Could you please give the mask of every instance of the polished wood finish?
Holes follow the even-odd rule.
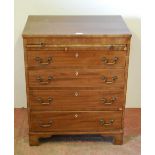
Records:
[[[97,111],[93,111],[83,112],[79,111],[69,112],[67,111],[63,112],[61,111],[57,112],[51,111],[53,112],[46,112],[46,114],[43,110],[42,112],[32,112],[31,115],[31,119],[30,130],[33,131],[47,131],[45,132],[52,131],[100,131],[113,130],[117,130],[122,128],[121,126],[122,112],[117,111],[115,112],[107,111],[103,112]]]
[[[104,90],[123,90],[124,86],[124,70],[122,69],[116,69],[118,70],[112,69],[47,69],[45,70],[41,69],[39,70],[30,70],[28,74],[29,82],[30,87],[35,87],[39,88],[46,87],[44,88],[67,87],[71,87],[75,88],[80,87],[92,87],[101,88]],[[116,76],[116,80],[115,78]]]
[[[48,50],[50,51],[39,51],[36,50],[32,51],[27,51],[28,57],[28,67],[33,68],[31,67],[36,67],[41,68],[39,67],[46,68],[60,68],[64,67],[73,68],[87,67],[96,68],[124,68],[125,64],[126,52],[122,51],[105,51],[101,50],[91,51],[90,50],[86,51],[77,50],[67,51],[61,51],[59,50],[55,51]]]
[[[45,110],[72,111],[76,109],[77,110],[85,111],[96,110],[122,110],[124,101],[124,97],[123,92],[117,91],[119,92],[114,91],[114,92],[109,93],[109,91],[97,90],[84,90],[78,89],[70,90],[67,89],[63,90],[31,90],[29,94],[30,102],[30,107],[33,111],[38,110],[44,111]]]
[[[114,137],[114,144],[123,144],[124,113],[126,93],[129,56],[131,34],[120,16],[44,16],[29,16],[27,23],[23,32],[23,38],[25,62],[26,84],[28,106],[29,130],[29,137],[30,145],[39,145],[38,139],[41,137],[48,137],[59,134],[94,134],[109,135]]]
[[[106,36],[106,35],[110,36],[123,37],[128,37],[131,35],[130,32],[126,26],[126,25],[121,17],[122,16],[56,16],[42,16],[38,15],[40,16],[29,16],[25,28],[23,32],[23,36],[26,37],[34,37],[38,36],[45,37],[50,36],[48,37],[54,36],[58,36],[60,35],[66,37],[66,35],[88,35],[92,37],[93,36],[101,35]]]

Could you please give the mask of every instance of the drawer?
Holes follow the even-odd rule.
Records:
[[[105,90],[112,89],[114,90],[119,89],[123,89],[124,87],[124,70],[122,69],[75,69],[47,69],[45,70],[29,70],[28,74],[29,82],[29,87],[35,87],[39,88],[45,87],[43,88],[70,87],[92,87],[97,88],[99,87],[104,89]]]
[[[51,50],[57,48],[64,50],[66,47],[71,49],[75,47],[78,48],[83,49],[81,48],[86,49],[86,48],[90,50],[90,49],[99,48],[109,50],[127,50],[127,44],[129,44],[130,38],[128,37],[85,37],[69,37],[65,36],[67,37],[51,37],[43,38],[45,37],[39,38],[28,38],[24,39],[24,45],[27,50]]]
[[[117,67],[115,68],[125,67],[126,52],[124,51],[80,51],[77,50],[73,51],[66,51],[68,52],[62,51],[27,51],[27,66],[30,67],[40,67],[44,68],[53,67],[53,68],[58,67],[89,67],[106,68]]]
[[[30,91],[30,96],[29,94],[30,102],[30,106],[31,110],[51,110],[55,111],[56,110],[64,111],[71,110],[69,111],[78,110],[82,110],[86,111],[93,110],[121,110],[123,106],[124,100],[124,96],[123,92],[113,92],[98,90],[80,90],[74,89],[76,90],[43,90],[45,91],[39,90],[34,90]]]
[[[90,112],[78,112],[80,111],[70,112],[66,111],[64,112],[31,112],[30,115],[30,130],[33,131],[97,131],[114,130],[121,129],[122,127],[122,122],[121,124],[122,118],[122,112],[114,111],[116,112],[100,112],[102,111],[96,112],[98,111]]]

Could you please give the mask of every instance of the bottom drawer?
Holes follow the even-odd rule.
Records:
[[[31,112],[30,115],[30,130],[33,131],[97,131],[112,130],[121,129],[122,127],[122,112],[116,111],[110,111],[100,112],[102,111],[82,112],[78,111],[72,112],[64,111],[66,112]]]

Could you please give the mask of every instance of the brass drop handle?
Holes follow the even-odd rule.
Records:
[[[50,121],[46,124],[40,124],[40,127],[45,128],[51,127],[52,125],[52,121]]]
[[[100,125],[107,127],[105,126],[111,126],[113,124],[114,120],[112,119],[111,118],[107,124],[104,120],[105,119],[100,119],[99,121]]]
[[[51,82],[52,79],[53,81],[53,77],[52,76],[48,76],[48,77],[47,81],[44,81],[40,76],[36,78],[38,79],[36,80],[38,80],[40,84],[47,84]]]
[[[115,57],[110,61],[105,57],[102,58],[103,63],[109,65],[113,65],[117,63],[118,59],[118,57]]]
[[[103,76],[100,78],[107,84],[111,84],[115,82],[116,80],[117,79],[119,78],[117,76],[113,76],[111,81],[108,81],[107,77]]]
[[[48,98],[48,102],[44,102],[44,100],[43,99],[39,97],[37,100],[38,100],[40,104],[44,105],[48,105],[52,103],[51,102],[53,101],[53,98],[51,97]]]
[[[47,60],[47,62],[43,62],[42,58],[38,57],[36,57],[35,60],[36,61],[41,65],[47,65],[51,63],[52,61],[52,57],[48,57]]]
[[[102,98],[101,100],[101,102],[102,100],[105,105],[109,105],[113,104],[116,100],[116,97],[112,97],[109,102],[106,98]]]

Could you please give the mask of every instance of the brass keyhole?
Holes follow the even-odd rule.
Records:
[[[68,48],[66,47],[63,49],[66,51],[68,51]]]
[[[79,56],[79,54],[77,52],[75,55],[75,58],[78,58]]]
[[[78,114],[75,114],[74,117],[77,118],[78,116]]]
[[[77,77],[79,75],[78,71],[76,71],[75,74]]]
[[[75,92],[74,95],[77,96],[80,94],[77,92]]]

